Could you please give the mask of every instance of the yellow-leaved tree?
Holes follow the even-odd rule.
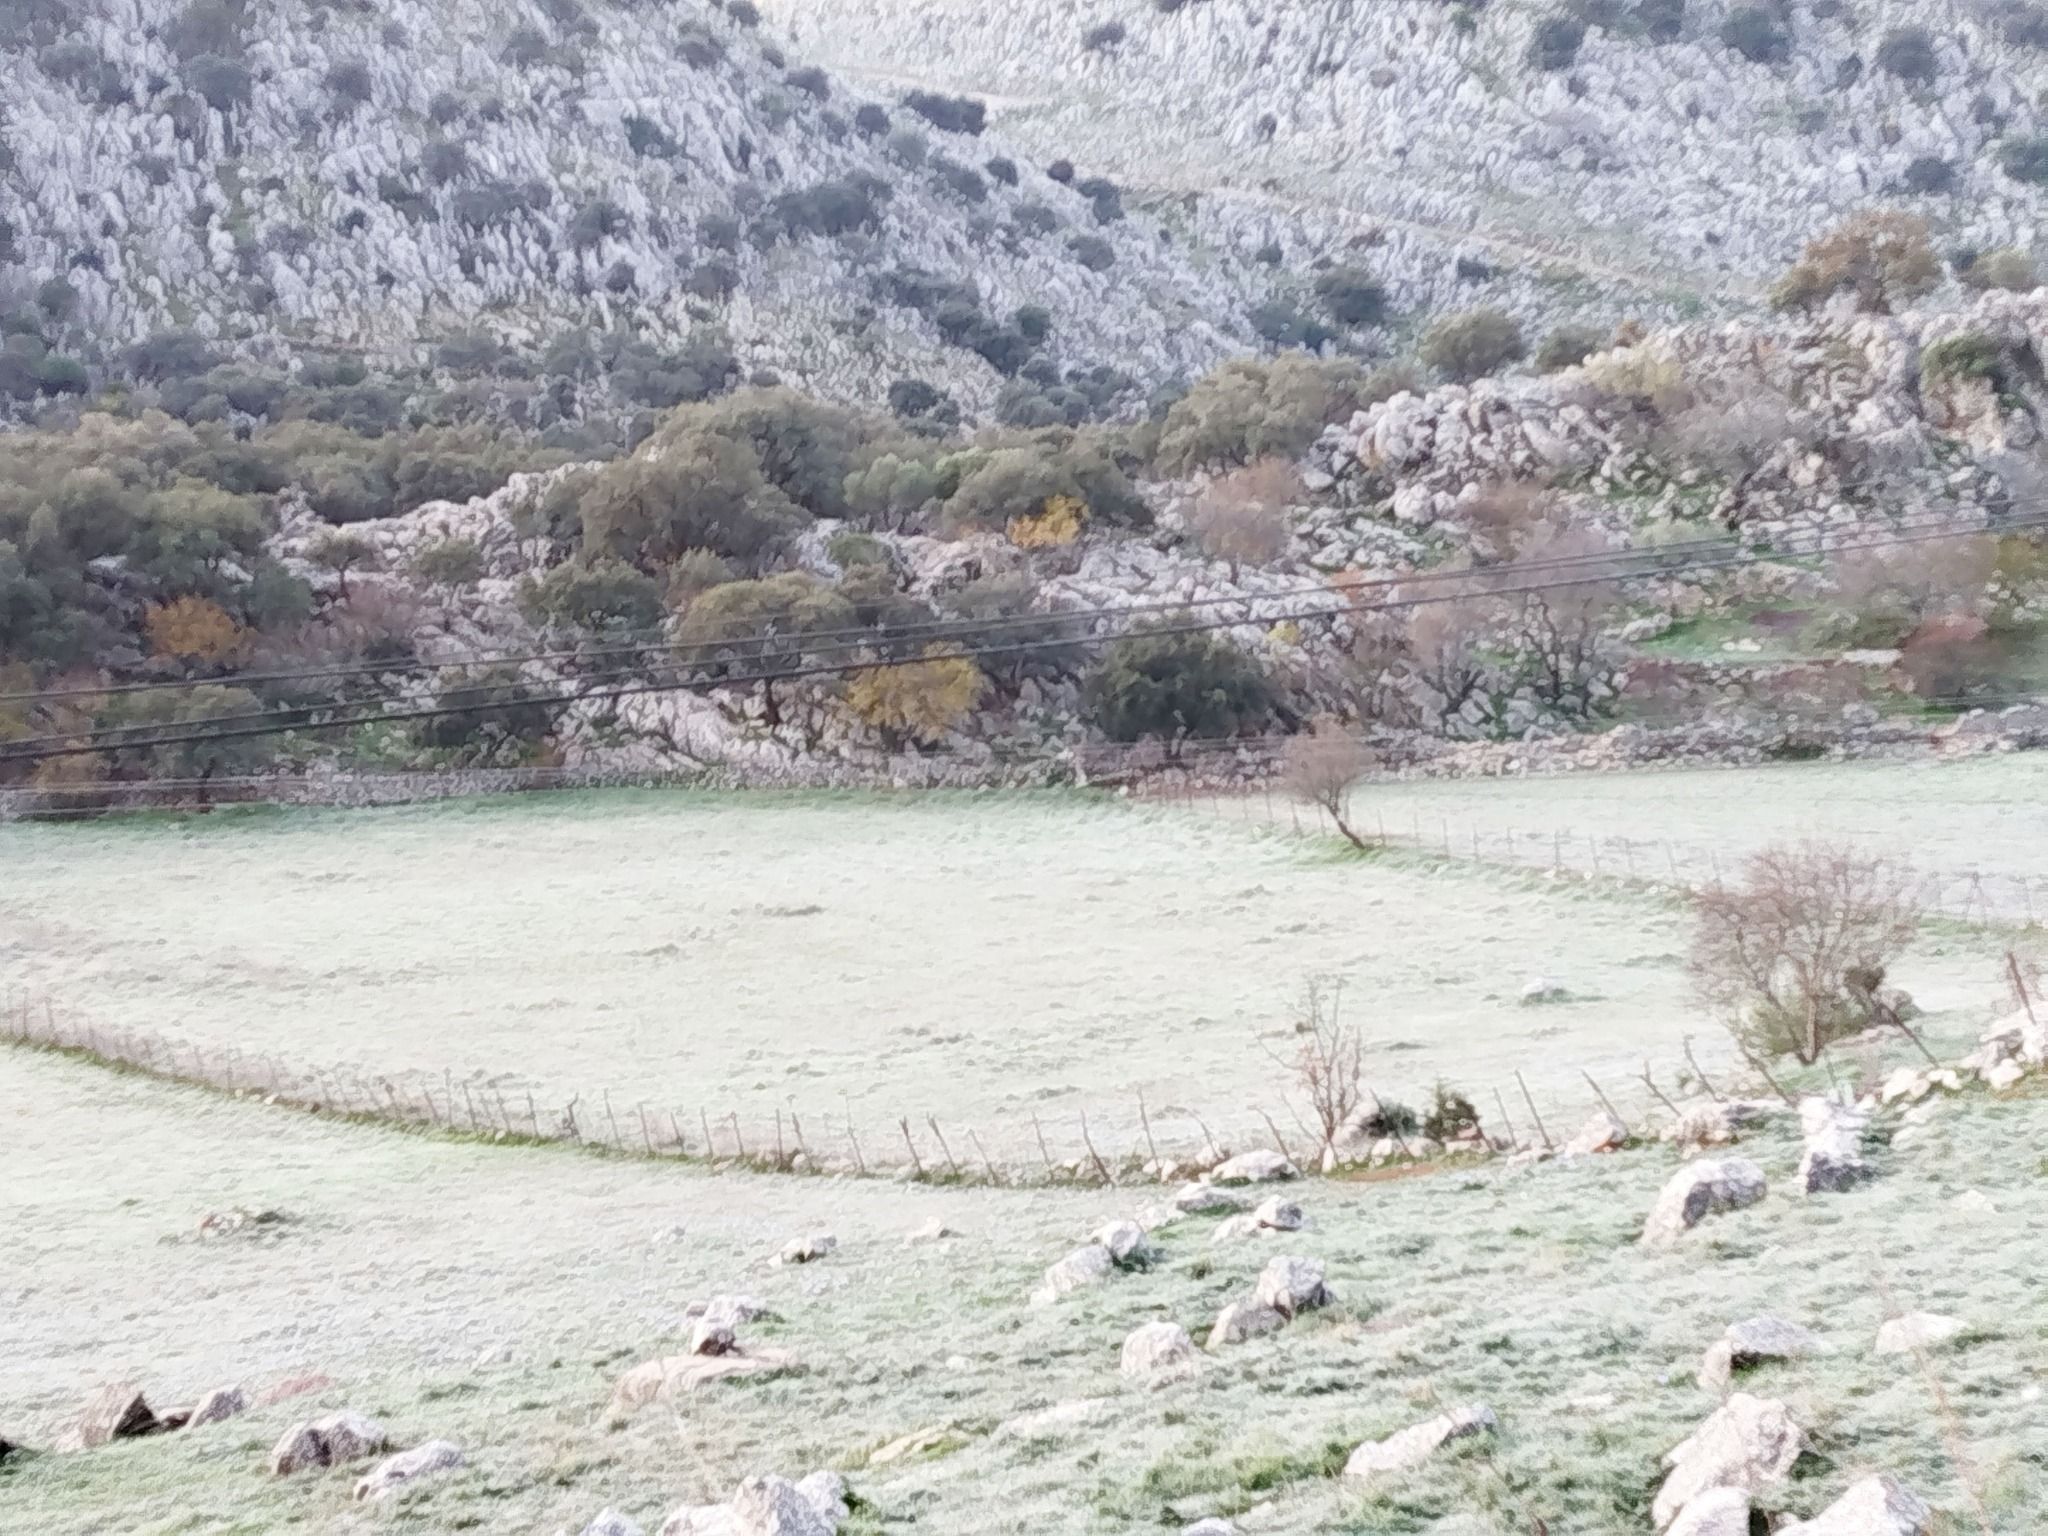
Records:
[[[1027,550],[1061,548],[1071,544],[1080,536],[1087,519],[1088,507],[1076,497],[1058,494],[1047,497],[1038,513],[1010,518],[1006,529],[1007,535],[1015,547]]]
[[[184,660],[217,661],[232,657],[241,647],[245,636],[236,621],[216,604],[202,597],[188,596],[149,609],[145,617],[145,631],[154,655]]]
[[[909,738],[930,744],[936,742],[966,719],[986,689],[986,679],[972,660],[931,646],[920,660],[868,668],[853,673],[847,687],[847,703],[855,715],[893,743]]]

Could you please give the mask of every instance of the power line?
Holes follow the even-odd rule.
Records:
[[[1091,636],[1081,639],[1036,640],[900,658],[873,657],[579,692],[482,699],[464,704],[433,704],[366,714],[341,714],[319,721],[279,720],[279,712],[222,717],[195,725],[230,728],[175,730],[142,726],[121,729],[156,731],[149,736],[109,740],[109,732],[94,733],[81,743],[74,734],[27,738],[0,750],[0,765],[131,749],[145,749],[472,714],[485,709],[551,708],[693,689],[788,681],[944,659],[974,660],[1068,648],[1117,637]],[[1344,617],[1370,612],[1399,611],[1441,603],[1518,596],[1674,574],[1682,571],[1726,569],[1785,557],[1784,550],[1770,555],[1740,554],[1676,563],[1664,562],[1636,571],[1610,569],[1598,575],[1573,574],[1544,582],[1496,583],[1486,571],[1455,573],[1469,581],[1477,577],[1486,583],[1476,590],[1391,597],[1371,605],[1352,602],[1283,616],[1290,620]],[[1827,553],[1882,548],[1978,534],[1983,530],[1947,527],[1836,546]],[[1167,636],[1207,632],[1258,622],[1249,618],[1148,627],[1143,633]],[[2048,526],[2046,514],[2006,527]],[[1512,575],[1514,567],[1500,567],[1491,574]]]
[[[0,704],[46,702],[257,684],[329,681],[351,677],[472,669],[550,661],[578,661],[658,651],[696,650],[753,639],[766,640],[793,638],[756,625],[733,623],[692,641],[669,641],[666,627],[651,627],[601,638],[613,642],[548,650],[519,651],[441,661],[421,660],[339,664],[333,667],[232,673],[193,679],[169,679],[0,693]],[[1253,602],[1277,601],[1293,596],[1322,596],[1336,583],[1328,579],[1261,593],[1006,615],[984,620],[936,619],[882,633],[871,626],[809,632],[805,641],[837,639],[950,639],[977,632]],[[1471,578],[1475,572],[1440,569],[1398,576],[1376,577],[1344,585],[1350,591]],[[1655,546],[1655,553],[1666,556],[1745,546],[1738,532]],[[1648,548],[1639,547],[1551,558],[1546,563],[1596,565],[1603,561],[1652,553]],[[1893,528],[1911,527],[1929,518],[1956,521],[1953,514],[1928,513],[1890,520]],[[1847,492],[1889,483],[1889,476],[1842,483],[1836,490]],[[2010,519],[1967,531],[1991,535],[2023,525]],[[625,643],[636,636],[652,637],[644,643]]]

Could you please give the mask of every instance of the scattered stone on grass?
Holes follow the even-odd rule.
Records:
[[[820,1471],[796,1483],[774,1475],[746,1478],[727,1504],[682,1507],[671,1514],[660,1528],[659,1536],[833,1536],[848,1514],[844,1481],[835,1474]]]
[[[1197,1215],[1236,1212],[1244,1208],[1244,1199],[1207,1181],[1184,1185],[1173,1197],[1173,1206],[1182,1214]]]
[[[1052,1431],[1093,1423],[1109,1416],[1115,1403],[1115,1399],[1104,1397],[1065,1400],[1041,1409],[1022,1414],[998,1424],[992,1438],[1041,1435]]]
[[[1699,1158],[1681,1167],[1663,1187],[1643,1229],[1642,1241],[1647,1244],[1672,1242],[1710,1215],[1746,1207],[1763,1199],[1768,1189],[1763,1170],[1746,1158]]]
[[[583,1527],[578,1536],[645,1536],[642,1527],[618,1511],[609,1508],[602,1511]]]
[[[744,1324],[765,1319],[773,1320],[776,1315],[764,1302],[749,1296],[719,1294],[706,1301],[694,1301],[685,1306],[683,1315],[687,1319],[707,1319],[735,1329]]]
[[[238,1386],[214,1388],[203,1396],[185,1419],[185,1428],[196,1428],[225,1420],[245,1412],[248,1406],[247,1398]]]
[[[1234,1215],[1218,1225],[1211,1238],[1212,1243],[1227,1243],[1257,1236],[1300,1231],[1306,1224],[1305,1214],[1297,1203],[1274,1197],[1262,1203],[1256,1212]]]
[[[103,1388],[87,1403],[70,1435],[69,1443],[80,1449],[94,1449],[116,1440],[138,1438],[162,1432],[165,1426],[147,1404],[143,1392],[132,1384],[114,1384]]]
[[[716,1381],[739,1376],[774,1374],[795,1367],[795,1357],[788,1352],[760,1347],[713,1356],[681,1355],[661,1357],[641,1363],[623,1374],[616,1383],[610,1407],[610,1420],[617,1425],[651,1402],[689,1392]]]
[[[1176,1323],[1160,1321],[1142,1325],[1127,1336],[1121,1348],[1120,1369],[1122,1376],[1136,1380],[1154,1380],[1185,1375],[1199,1366],[1199,1358],[1192,1340],[1184,1328]]]
[[[1602,1109],[1594,1114],[1567,1142],[1562,1149],[1562,1155],[1568,1157],[1583,1156],[1616,1151],[1624,1147],[1630,1138],[1628,1127],[1609,1111]]]
[[[1366,1478],[1406,1470],[1422,1464],[1449,1442],[1497,1430],[1497,1418],[1488,1405],[1468,1403],[1380,1440],[1361,1443],[1345,1463],[1344,1474],[1347,1478]]]
[[[1737,1488],[1752,1496],[1786,1478],[1804,1448],[1804,1435],[1781,1401],[1735,1392],[1686,1439],[1665,1456],[1664,1463],[1669,1470],[1653,1504],[1653,1521],[1659,1531],[1670,1525],[1690,1501],[1715,1488]]]
[[[392,1455],[377,1465],[356,1484],[353,1496],[358,1502],[388,1498],[412,1482],[459,1468],[464,1465],[464,1454],[453,1443],[443,1440],[433,1440],[407,1451]]]
[[[1211,1182],[1224,1185],[1274,1182],[1298,1179],[1299,1171],[1285,1156],[1271,1149],[1256,1149],[1231,1157],[1212,1170],[1209,1177]]]
[[[1732,1323],[1706,1352],[1698,1376],[1699,1385],[1711,1392],[1725,1391],[1736,1374],[1769,1361],[1804,1358],[1826,1352],[1823,1342],[1807,1328],[1768,1315]]]
[[[1136,1267],[1148,1262],[1152,1254],[1143,1227],[1137,1223],[1125,1219],[1106,1224],[1093,1235],[1092,1243],[1106,1250],[1117,1267]]]
[[[940,1219],[935,1218],[912,1231],[905,1240],[907,1244],[923,1244],[939,1242],[959,1236],[955,1230],[949,1227]]]
[[[1862,1479],[1813,1519],[1781,1527],[1777,1536],[1923,1536],[1932,1528],[1933,1514],[1929,1506],[1887,1474]]]
[[[1751,1500],[1746,1490],[1732,1487],[1718,1487],[1702,1493],[1687,1503],[1670,1526],[1668,1536],[1751,1536]]]
[[[1571,995],[1565,984],[1551,978],[1536,976],[1526,981],[1520,992],[1520,1002],[1526,1006],[1532,1006],[1568,1001]]]
[[[1778,1112],[1779,1106],[1759,1101],[1723,1100],[1699,1103],[1688,1106],[1663,1130],[1662,1139],[1675,1144],[1682,1155],[1691,1156],[1712,1147],[1734,1144],[1739,1141],[1742,1133],[1766,1121]]]
[[[271,1471],[279,1476],[340,1465],[385,1451],[389,1443],[387,1434],[375,1421],[351,1411],[343,1411],[315,1420],[302,1422],[287,1430],[273,1448],[270,1459]]]
[[[1805,1146],[1798,1173],[1800,1189],[1808,1194],[1845,1191],[1873,1176],[1863,1153],[1862,1143],[1869,1124],[1868,1112],[1827,1098],[1815,1096],[1801,1100],[1799,1110]]]
[[[1276,1309],[1249,1298],[1240,1298],[1225,1305],[1221,1310],[1207,1338],[1207,1348],[1214,1349],[1223,1345],[1243,1342],[1251,1338],[1280,1330],[1286,1326],[1289,1318]]]
[[[2026,1068],[2016,1060],[2008,1059],[1994,1065],[1983,1074],[1984,1081],[1993,1091],[2004,1092],[2019,1084],[2026,1076]]]
[[[25,1452],[26,1446],[4,1434],[0,1434],[0,1463],[4,1463],[10,1456]]]
[[[835,1251],[838,1245],[836,1237],[828,1233],[819,1232],[793,1239],[782,1248],[775,1262],[780,1265],[800,1265],[816,1261]]]
[[[1334,1298],[1325,1281],[1324,1264],[1319,1260],[1296,1257],[1279,1257],[1270,1261],[1262,1271],[1255,1284],[1252,1299],[1256,1304],[1270,1308],[1291,1319],[1303,1312],[1329,1305]]]
[[[1963,1332],[1966,1326],[1962,1320],[1946,1315],[1923,1312],[1915,1312],[1887,1320],[1879,1329],[1874,1344],[1874,1353],[1881,1355],[1902,1354],[1940,1346]]]
[[[1099,1243],[1091,1243],[1074,1251],[1047,1269],[1041,1287],[1032,1294],[1033,1305],[1047,1305],[1072,1292],[1102,1282],[1115,1270],[1116,1264],[1109,1249]]]

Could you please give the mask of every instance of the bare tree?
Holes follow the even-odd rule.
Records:
[[[1738,1042],[1754,1057],[1789,1055],[1810,1066],[1831,1043],[1876,1024],[1904,1025],[1900,1012],[1879,993],[1889,963],[1915,934],[1922,908],[1918,883],[1892,862],[1845,845],[1806,842],[1768,847],[1747,860],[1738,884],[1714,884],[1698,897],[1689,970],[1698,995],[1721,1013]]]
[[[1466,704],[1483,691],[1492,671],[1484,653],[1484,638],[1497,627],[1496,607],[1481,599],[1471,598],[1415,608],[1407,630],[1407,663],[1415,675],[1437,700],[1441,722],[1457,716]]]
[[[1517,657],[1533,693],[1556,711],[1583,718],[1593,713],[1600,683],[1613,670],[1614,660],[1605,630],[1616,595],[1609,568],[1600,557],[1614,553],[1604,539],[1593,531],[1546,524],[1523,541],[1521,567],[1506,567],[1508,575],[1521,577],[1526,585],[1543,588],[1522,593],[1514,638]]]
[[[1362,1074],[1363,1044],[1361,1032],[1341,1021],[1342,982],[1332,979],[1311,977],[1306,983],[1292,1030],[1298,1043],[1291,1059],[1269,1049],[1268,1054],[1292,1071],[1297,1085],[1308,1101],[1322,1149],[1331,1149],[1366,1097]]]
[[[1287,744],[1283,777],[1286,789],[1298,799],[1327,813],[1340,833],[1361,851],[1368,846],[1349,821],[1348,810],[1352,786],[1370,766],[1370,753],[1361,741],[1344,731],[1336,720],[1325,717],[1313,723],[1309,732],[1295,735]]]
[[[1269,457],[1222,475],[1204,490],[1189,514],[1189,527],[1200,547],[1212,558],[1227,562],[1234,582],[1243,563],[1262,564],[1274,562],[1285,553],[1290,533],[1288,509],[1303,493],[1295,467],[1283,460]]]

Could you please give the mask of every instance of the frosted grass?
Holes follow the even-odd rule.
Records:
[[[602,1096],[678,1112],[682,1125],[737,1112],[755,1137],[778,1108],[802,1116],[810,1140],[840,1154],[847,1112],[873,1148],[905,1117],[973,1128],[999,1156],[1035,1158],[1034,1112],[1061,1155],[1077,1155],[1081,1111],[1107,1150],[1136,1148],[1141,1090],[1167,1145],[1197,1145],[1196,1114],[1225,1138],[1264,1140],[1261,1110],[1292,1126],[1280,1105],[1292,1004],[1309,974],[1343,978],[1348,1016],[1365,1027],[1376,1091],[1417,1098],[1440,1076],[1467,1087],[1487,1110],[1497,1086],[1523,1118],[1513,1074],[1523,1072],[1549,1117],[1571,1120],[1592,1106],[1583,1069],[1632,1106],[1648,1099],[1620,1082],[1650,1058],[1669,1080],[1690,1034],[1707,1062],[1726,1061],[1718,1030],[1690,1003],[1681,971],[1683,921],[1653,898],[1530,874],[1345,856],[1324,840],[1078,795],[880,797],[597,794],[341,813],[292,812],[183,821],[0,829],[0,947],[8,980],[100,1022],[362,1075],[460,1080],[557,1105],[580,1093],[587,1121]],[[1963,1034],[1995,976],[1996,943],[1954,935],[1927,943],[1898,977]],[[1523,981],[1541,973],[1571,990],[1564,1004],[1522,1006]]]

